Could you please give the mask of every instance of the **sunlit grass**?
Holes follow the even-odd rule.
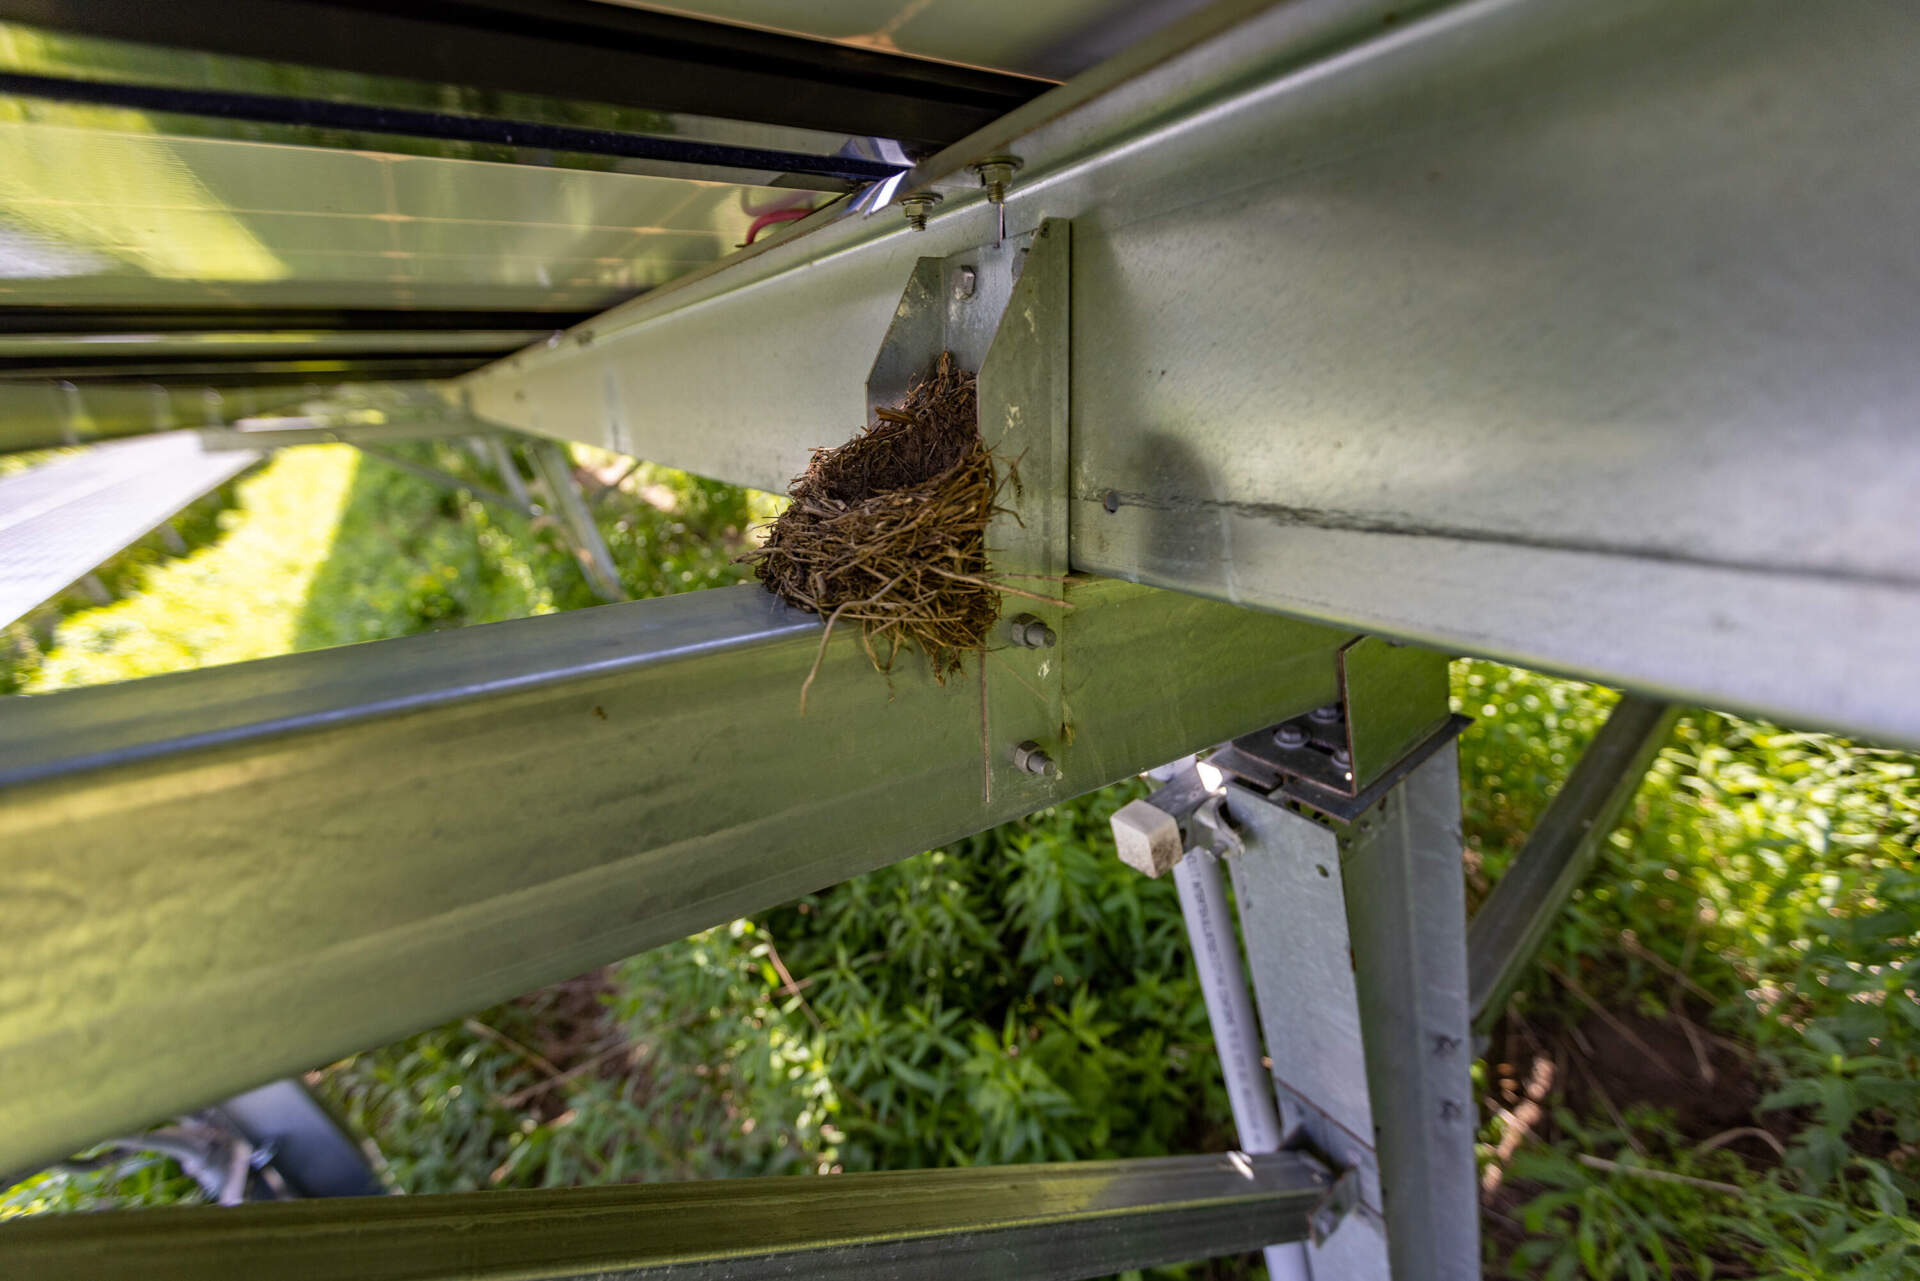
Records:
[[[141,592],[107,606],[77,613],[60,624],[46,658],[28,682],[28,692],[43,692],[136,678],[287,653],[298,648],[298,625],[312,584],[325,561],[360,460],[352,447],[322,445],[286,450],[239,485],[239,506],[223,516],[224,537],[186,557],[150,568]]]

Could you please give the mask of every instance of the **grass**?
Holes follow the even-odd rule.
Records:
[[[1122,1155],[1221,1147],[1231,1134],[1171,887],[1127,874],[1110,854],[1104,822],[1125,788],[1112,789],[315,1072],[318,1085],[382,1149],[393,1184],[413,1192]],[[1887,1278],[1920,1275],[1920,953],[1920,775],[1911,756],[1700,711],[1683,720],[1586,887],[1561,917],[1481,1065],[1489,1275],[1568,1278]],[[334,447],[287,452],[237,486],[230,509],[197,517],[185,559],[140,555],[114,572],[129,598],[102,610],[74,603],[45,644],[19,650],[0,680],[37,690],[580,606],[592,600],[552,530],[505,516]],[[1455,699],[1477,721],[1460,742],[1470,889],[1483,893],[1510,859],[1613,701],[1609,692],[1485,663],[1457,663]],[[606,498],[601,523],[630,591],[640,597],[740,580],[731,558],[763,499],[648,468]],[[45,1174],[0,1196],[0,1214],[91,1205],[165,1203],[184,1192],[164,1161],[116,1171]],[[464,466],[446,446],[418,446],[422,460]]]
[[[61,621],[50,650],[21,683],[26,691],[38,693],[283,654],[304,648],[298,622],[339,527],[339,516],[356,473],[357,456],[350,447],[337,445],[289,453],[238,481],[234,507],[217,517],[219,536],[184,558],[152,565],[124,598],[109,606],[83,610]]]

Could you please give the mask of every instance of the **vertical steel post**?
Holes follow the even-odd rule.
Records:
[[[1349,823],[1314,816],[1241,785],[1230,788],[1227,802],[1246,849],[1232,864],[1256,996],[1289,1146],[1304,1141],[1359,1177],[1359,1206],[1327,1240],[1310,1251],[1316,1281],[1463,1281],[1480,1276],[1458,781],[1455,752],[1444,745]]]
[[[1339,836],[1331,829],[1249,788],[1230,786],[1225,801],[1245,850],[1230,862],[1260,1020],[1287,1143],[1312,1148],[1338,1170],[1356,1172],[1359,1202],[1328,1238],[1309,1249],[1313,1281],[1388,1281],[1391,1277],[1367,1058],[1363,1039],[1354,951],[1349,940]]]
[[[1439,1281],[1476,1281],[1481,1276],[1474,1147],[1475,1107],[1472,1085],[1457,751],[1450,744],[1431,757],[1342,833],[1341,848],[1347,907],[1394,1276]]]

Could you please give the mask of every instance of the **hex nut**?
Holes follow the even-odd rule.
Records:
[[[1143,800],[1135,800],[1122,807],[1110,820],[1120,859],[1128,866],[1151,877],[1157,878],[1173,867],[1182,858],[1183,848],[1179,824],[1172,816]]]
[[[1021,167],[1022,161],[1019,157],[1008,155],[998,155],[988,157],[971,165],[986,191],[988,200],[995,204],[1003,203],[1014,173]]]
[[[1021,647],[1035,649],[1051,648],[1057,642],[1057,634],[1044,621],[1031,614],[1021,614],[1010,621],[1009,628],[1013,643]]]
[[[925,231],[929,217],[933,209],[943,198],[939,192],[921,191],[910,193],[899,198],[898,204],[902,210],[909,228],[914,231]]]

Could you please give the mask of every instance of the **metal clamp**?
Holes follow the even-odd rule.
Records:
[[[1361,1176],[1357,1167],[1348,1167],[1342,1171],[1327,1189],[1309,1215],[1310,1239],[1315,1247],[1323,1246],[1332,1234],[1361,1202]]]

